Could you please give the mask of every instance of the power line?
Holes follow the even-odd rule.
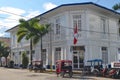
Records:
[[[89,30],[78,29],[79,31],[92,32],[104,34],[110,34],[119,35],[115,33],[105,32],[95,31]],[[75,28],[71,28],[63,26],[61,26],[68,29],[72,29],[73,30]],[[8,18],[6,19],[13,20],[17,21],[19,20]],[[10,26],[0,25],[1,26],[9,27]],[[0,17],[1,18],[6,18],[4,17]],[[20,16],[19,14],[18,16]],[[1,10],[0,9],[0,11],[1,11]]]
[[[8,27],[10,26],[1,25],[0,26]]]
[[[25,18],[29,18],[31,17],[26,17],[22,15],[20,15],[13,13],[7,11],[1,10],[0,11],[3,12],[7,13],[18,16]],[[19,21],[16,19],[7,18],[3,17],[0,17],[0,18],[4,19],[2,18],[10,20]],[[0,25],[1,26],[9,27],[10,26]]]
[[[104,32],[96,31],[90,30],[78,29],[79,31],[90,32],[98,33],[103,34],[108,34],[119,35],[116,33]],[[63,26],[61,26],[61,27],[73,30],[75,29],[73,28]],[[9,27],[10,26],[0,25],[1,26]]]
[[[97,31],[89,30],[78,29],[79,31],[92,32],[103,34],[108,34],[119,35],[116,33],[104,32]],[[74,28],[71,28],[63,26],[62,27],[74,30]]]
[[[20,15],[13,13],[7,11],[1,10],[0,11],[7,13],[18,16],[26,18],[29,18],[22,15]]]
[[[15,19],[14,19],[3,17],[0,16],[0,18],[5,19],[17,21],[19,20]]]

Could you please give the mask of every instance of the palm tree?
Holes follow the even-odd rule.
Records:
[[[34,34],[32,33],[34,29],[34,24],[40,21],[36,19],[33,19],[29,21],[23,20],[25,19],[20,19],[19,22],[20,22],[19,27],[17,34],[17,42],[20,42],[24,37],[26,40],[30,40],[30,63],[32,66],[32,50],[33,52],[32,47],[32,36],[36,34]]]
[[[120,3],[118,3],[116,4],[112,7],[114,10],[120,10]]]
[[[42,40],[43,36],[45,36],[50,30],[50,24],[43,24],[35,23],[34,26],[34,32],[33,33],[35,34],[33,38],[33,43],[35,44],[39,42],[40,41],[41,50],[40,48],[41,52],[41,60],[43,64],[42,50],[43,50],[42,44]]]
[[[41,41],[40,45],[41,43],[41,55],[42,53],[42,37],[49,32],[49,24],[40,24],[38,19],[34,18],[29,21],[25,21],[24,19],[20,19],[19,21],[20,23],[19,28],[17,34],[18,38],[18,42],[19,42],[25,37],[26,40],[30,40],[30,46],[31,58],[30,62],[31,60],[31,65],[32,63],[32,44],[34,44],[34,45],[38,43],[40,41]],[[41,61],[42,59],[42,54],[41,56]]]

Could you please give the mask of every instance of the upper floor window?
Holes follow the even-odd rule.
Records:
[[[102,23],[100,24],[101,32],[100,30],[101,38],[106,39],[108,36],[107,32],[108,28],[108,23],[106,18],[102,17],[100,22]]]
[[[80,30],[81,32],[81,26],[82,28],[81,24],[82,26],[81,15],[73,15],[73,28],[77,27],[79,32]]]
[[[16,43],[15,42],[15,35],[13,35],[12,38],[12,44]]]
[[[13,47],[17,46],[17,42],[16,35],[12,35],[12,39],[11,43],[12,41],[12,46],[15,46]]]
[[[105,18],[101,18],[101,26],[103,34],[107,33],[106,32],[106,22]]]
[[[55,20],[56,28],[56,35],[60,35],[60,18],[58,18]]]

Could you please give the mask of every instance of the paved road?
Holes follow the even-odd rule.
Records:
[[[0,80],[115,80],[113,79],[106,78],[96,77],[98,78],[94,77],[80,76],[77,74],[72,76],[74,77],[72,78],[64,77],[66,78],[57,77],[56,74],[52,73],[53,74],[49,73],[39,73],[29,72],[28,70],[20,69],[14,69],[0,68]]]

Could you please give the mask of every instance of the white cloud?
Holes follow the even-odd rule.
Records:
[[[19,15],[22,15],[26,13],[26,11],[21,9],[10,7],[1,7],[0,10],[0,15],[5,17],[5,18],[0,20],[1,25],[5,25],[3,26],[8,29],[18,24],[18,20],[23,17],[17,16]],[[15,15],[16,13],[17,15]]]
[[[11,7],[7,7],[9,6],[5,7],[0,7],[0,14],[1,16],[0,17],[6,17],[4,18],[0,18],[0,29],[2,29],[2,31],[1,30],[0,32],[0,36],[4,36],[7,34],[4,32],[3,31],[7,31],[6,30],[11,28],[17,25],[18,23],[19,25],[19,20],[20,18],[29,19],[39,15],[40,13],[40,11],[38,11],[30,10],[26,11],[22,9]],[[56,7],[56,5],[52,3],[48,2],[49,3],[46,3],[42,6],[46,9],[44,10],[49,10],[55,7]],[[16,16],[18,15],[24,15],[26,17]],[[17,15],[15,15],[16,13]]]
[[[40,15],[40,11],[31,11],[27,13],[29,14],[25,17],[28,19],[28,18],[32,18],[36,16]]]
[[[3,29],[4,27],[4,31],[13,27],[17,25],[18,23],[19,25],[19,19],[21,18],[28,19],[36,16],[40,14],[40,12],[38,11],[29,10],[27,11],[21,9],[10,7],[1,7],[0,10],[0,15],[6,18],[0,18],[0,29]],[[0,36],[3,36],[7,34],[5,32],[1,32],[0,30]],[[24,17],[18,16],[16,16],[18,15],[24,15]],[[12,12],[13,14],[11,14]],[[16,14],[18,14],[16,15],[15,14]]]
[[[56,7],[57,5],[54,4],[50,2],[46,3],[42,6],[46,9],[44,10],[49,10]]]
[[[4,7],[0,7],[0,17],[6,17],[4,18],[0,18],[0,28],[1,30],[2,28],[2,33],[0,30],[0,36],[3,36],[7,34],[4,32],[3,31],[7,31],[6,30],[11,28],[17,25],[18,24],[20,23],[18,22],[20,18],[22,18],[27,19],[32,18],[39,15],[40,13],[40,11],[38,11],[30,10],[26,11],[22,9],[11,7],[6,6]],[[56,7],[56,5],[52,3],[48,2],[49,3],[46,3],[42,6],[46,9],[44,10],[49,10],[55,7]],[[18,15],[24,15],[26,17],[16,16]],[[15,15],[16,13],[17,15]]]
[[[0,37],[4,37],[6,34],[7,33],[0,33]]]
[[[21,9],[10,7],[1,7],[0,10],[0,14],[4,14],[13,15],[9,13],[11,13],[15,14],[20,15],[25,13],[25,11]],[[8,12],[8,13],[7,14],[7,12]]]

